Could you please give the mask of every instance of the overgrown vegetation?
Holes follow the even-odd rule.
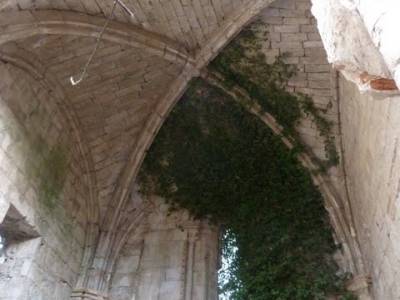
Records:
[[[284,129],[283,134],[294,138],[295,148],[289,151],[282,143],[280,137],[275,135],[260,121],[245,110],[254,104],[245,99],[234,100],[220,89],[201,80],[194,81],[159,133],[145,160],[139,177],[143,193],[155,193],[164,197],[173,209],[187,208],[195,218],[207,218],[212,222],[224,225],[223,256],[229,260],[229,266],[221,276],[222,280],[221,293],[229,296],[229,300],[295,300],[324,299],[334,294],[340,299],[353,299],[343,289],[343,279],[337,275],[337,268],[331,256],[335,249],[321,195],[313,185],[309,174],[302,168],[297,159],[299,152],[304,150],[296,130],[299,121],[305,114],[315,123],[325,143],[326,160],[316,160],[323,171],[339,163],[332,131],[332,125],[324,116],[325,111],[317,108],[308,96],[287,92],[287,82],[296,72],[295,68],[284,63],[284,57],[278,57],[274,63],[268,64],[261,50],[266,33],[262,24],[255,24],[242,32],[209,66],[209,71],[220,79],[225,89],[230,90],[234,87],[243,91],[266,112],[274,116]]]
[[[233,258],[222,291],[230,291],[230,300],[265,300],[324,299],[329,295],[344,295],[341,278],[336,275],[337,268],[331,255],[335,249],[321,195],[313,185],[310,176],[297,161],[298,149],[288,150],[277,137],[262,123],[224,93],[200,80],[193,82],[160,131],[145,160],[139,176],[143,193],[155,193],[164,197],[171,207],[188,209],[196,218],[207,218],[212,222],[222,224],[226,230],[223,253]],[[286,100],[293,108],[293,112],[286,115],[285,123],[292,124],[299,113],[291,97],[287,94]]]
[[[285,55],[277,58],[274,63],[268,64],[264,53],[262,47],[267,35],[267,31],[262,23],[257,22],[243,30],[238,38],[234,39],[210,65],[209,69],[213,72],[216,72],[223,77],[223,83],[228,88],[236,86],[247,92],[250,97],[261,106],[264,111],[273,115],[284,128],[284,134],[292,136],[299,142],[296,126],[302,115],[302,113],[311,118],[316,125],[321,136],[323,137],[325,146],[326,160],[323,161],[315,159],[323,171],[338,164],[339,160],[338,154],[336,150],[334,137],[332,133],[332,123],[326,119],[323,115],[326,111],[316,107],[309,96],[302,94],[288,92],[286,88],[289,80],[296,72],[296,67],[284,63]]]

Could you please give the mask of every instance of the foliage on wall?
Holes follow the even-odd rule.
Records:
[[[244,29],[242,33],[227,46],[210,65],[209,68],[212,72],[216,72],[224,78],[223,82],[227,88],[237,86],[243,90],[267,112],[274,116],[277,120],[284,128],[284,133],[293,137],[299,142],[300,140],[296,131],[296,126],[302,115],[309,116],[316,126],[324,140],[326,160],[322,161],[315,158],[316,162],[320,165],[321,169],[325,170],[338,164],[339,158],[335,145],[335,139],[332,133],[332,123],[324,117],[325,110],[317,108],[310,97],[304,94],[288,92],[286,88],[288,80],[296,73],[296,67],[284,63],[284,55],[277,57],[274,63],[269,64],[262,49],[267,35],[266,26],[258,21]]]
[[[195,80],[172,112],[149,151],[139,175],[143,193],[155,193],[164,197],[173,208],[187,208],[196,218],[205,218],[222,225],[226,229],[224,254],[232,256],[233,247],[238,248],[231,265],[227,282],[223,288],[231,292],[230,299],[274,300],[281,299],[325,299],[327,295],[342,294],[342,281],[336,274],[337,268],[330,255],[335,250],[321,195],[313,185],[310,176],[296,160],[297,149],[288,150],[277,137],[262,123],[226,94],[201,80]],[[295,117],[286,119],[289,124]]]

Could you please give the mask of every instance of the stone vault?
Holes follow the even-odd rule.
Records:
[[[299,72],[288,84],[288,90],[310,95],[321,108],[331,104],[328,116],[334,124],[341,164],[322,176],[315,174],[311,157],[324,155],[323,143],[311,121],[304,118],[298,129],[301,138],[309,149],[300,159],[311,172],[325,199],[337,240],[343,247],[342,267],[356,275],[350,288],[359,292],[360,297],[374,297],[379,300],[396,299],[400,296],[398,285],[400,261],[400,238],[398,194],[398,127],[398,51],[389,45],[387,33],[395,4],[387,0],[379,9],[380,14],[373,14],[369,8],[370,1],[315,1],[312,16],[310,0],[124,0],[134,15],[130,17],[118,4],[111,22],[105,30],[87,75],[79,85],[72,86],[68,78],[80,72],[93,48],[113,5],[112,0],[0,0],[0,223],[16,222],[9,234],[22,237],[11,245],[14,256],[4,276],[0,276],[0,299],[160,299],[216,299],[216,270],[218,262],[218,230],[200,221],[191,221],[184,211],[167,219],[165,207],[157,197],[145,202],[137,192],[136,176],[147,151],[159,129],[193,77],[201,76],[208,63],[250,22],[258,17],[269,27],[268,41],[264,50],[267,58],[273,60],[278,54],[289,53],[286,62],[296,66]],[[271,116],[260,116],[266,124],[279,134],[279,126]],[[344,37],[334,29],[347,30]],[[54,164],[62,171],[54,174]],[[60,200],[53,203],[49,195]],[[176,223],[185,229],[177,231]]]

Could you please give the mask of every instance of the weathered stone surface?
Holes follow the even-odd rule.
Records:
[[[191,220],[187,213],[183,211],[168,216],[168,209],[161,199],[154,197],[150,200],[154,203],[155,207],[140,227],[136,229],[121,251],[120,256],[116,264],[115,272],[112,277],[110,292],[110,299],[129,300],[133,298],[140,300],[153,299],[189,299],[216,299],[216,274],[219,255],[218,245],[219,241],[218,229],[203,222]],[[189,276],[194,277],[188,281]]]
[[[85,215],[79,215],[79,210],[85,210],[86,205],[83,197],[86,193],[87,187],[82,179],[84,172],[80,166],[81,159],[73,144],[74,138],[69,132],[61,130],[65,120],[57,111],[55,102],[51,95],[34,79],[17,67],[1,63],[0,73],[3,80],[0,86],[0,122],[2,129],[0,153],[1,161],[0,166],[1,190],[0,196],[1,206],[2,230],[6,237],[6,262],[0,265],[0,299],[55,299],[67,299],[77,278],[85,240],[84,230],[87,220]],[[71,160],[70,171],[64,181],[64,190],[66,194],[55,194],[48,198],[43,192],[43,183],[39,179],[43,165],[41,161],[56,144],[71,141],[72,145],[64,144]]]
[[[321,42],[316,38],[318,30],[313,17],[309,14],[311,5],[309,1],[292,0],[287,2],[281,1],[277,1],[261,13],[261,20],[267,24],[268,39],[272,43],[265,43],[264,52],[269,62],[273,62],[276,57],[280,55],[286,55],[285,62],[293,65],[297,68],[297,73],[288,83],[289,91],[303,93],[312,97],[325,91],[326,102],[334,104],[327,113],[337,116],[337,109],[336,102],[331,91],[333,87],[331,80],[335,77],[331,66],[328,62],[326,56],[326,52]],[[319,134],[316,129],[315,123],[302,121],[299,127],[299,132],[306,132],[309,134],[303,140],[319,158],[324,159],[325,155],[323,141],[319,138]],[[274,24],[268,22],[272,15],[277,20],[282,20]],[[308,32],[312,32],[315,36],[309,36]],[[290,16],[291,21],[284,21]],[[281,25],[288,22],[292,24]]]
[[[398,163],[397,146],[399,123],[397,98],[382,99],[375,95],[360,95],[356,89],[342,78],[338,79],[329,62],[344,70],[348,78],[365,87],[381,91],[395,90],[394,79],[399,83],[397,29],[399,20],[394,1],[317,0],[312,11],[318,19],[319,33],[308,0],[126,1],[135,14],[131,19],[119,8],[106,31],[85,80],[75,88],[70,85],[69,77],[79,72],[93,49],[96,35],[110,11],[110,2],[99,0],[65,0],[43,1],[17,0],[0,3],[0,223],[17,224],[15,233],[27,232],[19,224],[29,224],[34,230],[8,246],[11,258],[5,266],[0,265],[0,299],[66,300],[70,297],[81,300],[168,299],[216,299],[215,272],[218,253],[216,231],[207,225],[189,220],[184,211],[170,218],[157,198],[152,211],[140,201],[132,201],[137,197],[133,183],[141,162],[154,137],[191,79],[257,14],[267,23],[269,34],[263,50],[269,62],[287,52],[286,62],[295,65],[299,73],[288,82],[288,91],[309,94],[317,106],[328,111],[323,116],[332,121],[333,131],[344,154],[344,165],[330,170],[324,177],[314,174],[313,181],[323,189],[328,181],[336,192],[323,191],[335,231],[344,223],[352,234],[350,242],[360,242],[362,256],[348,243],[341,242],[345,253],[344,268],[364,278],[372,277],[372,288],[377,299],[398,299],[400,232],[398,224]],[[68,154],[65,180],[57,196],[43,201],[43,161],[57,145],[65,145]],[[319,158],[325,158],[324,142],[312,121],[305,116],[296,129],[309,152]],[[22,218],[10,223],[10,204]],[[147,212],[142,215],[135,213],[141,209]]]
[[[318,21],[318,26],[328,57],[329,62],[335,65],[338,69],[342,71],[346,78],[358,84],[361,90],[375,89],[376,86],[370,85],[369,82],[363,82],[360,78],[361,74],[366,73],[386,79],[395,79],[400,86],[399,65],[400,52],[395,39],[398,39],[398,35],[393,30],[399,22],[398,15],[398,6],[392,1],[385,2],[385,5],[377,5],[372,1],[344,1],[324,0],[322,1],[313,1],[313,6],[312,10]],[[377,90],[381,90],[386,87],[381,85]]]
[[[399,97],[394,97],[379,101],[368,95],[361,95],[355,85],[348,82],[342,77],[340,81],[341,116],[344,150],[344,159],[351,205],[353,209],[357,232],[368,272],[372,276],[373,288],[375,299],[396,299],[400,294],[399,286],[397,283],[400,279],[397,271],[400,267],[398,235],[400,231],[398,220],[399,212],[398,183],[400,179],[398,143],[399,137],[400,116]]]

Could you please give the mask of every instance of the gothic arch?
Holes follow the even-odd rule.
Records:
[[[66,126],[65,130],[71,133],[74,139],[75,147],[81,158],[83,163],[83,168],[85,172],[82,176],[89,189],[89,195],[85,198],[86,206],[86,221],[87,231],[85,235],[85,249],[90,249],[93,244],[99,228],[99,211],[95,187],[96,185],[94,176],[92,176],[93,164],[84,138],[83,138],[79,129],[79,121],[70,106],[70,101],[57,81],[48,74],[40,63],[32,53],[28,53],[22,50],[11,49],[14,50],[10,53],[0,48],[0,61],[4,63],[8,63],[12,65],[16,68],[24,72],[39,83],[44,89],[52,94],[53,98]],[[84,251],[83,261],[89,260],[88,251]]]
[[[349,199],[343,199],[339,194],[329,178],[329,174],[325,174],[318,171],[318,167],[314,161],[313,154],[308,151],[304,150],[296,157],[300,163],[309,173],[315,186],[319,189],[325,202],[324,205],[329,214],[330,218],[331,224],[338,240],[343,247],[347,264],[354,274],[364,274],[364,265],[361,256],[358,239],[353,236],[354,226],[352,216],[346,215],[344,207]],[[239,102],[239,97],[246,99],[250,103],[254,103],[251,107],[245,106],[246,111],[255,116],[271,130],[274,134],[280,138],[282,142],[289,150],[294,148],[294,138],[285,134],[282,126],[272,114],[263,111],[259,105],[242,89],[236,86],[229,90],[224,85],[220,78],[211,73],[203,72],[201,77],[210,84],[219,88],[232,97],[235,101]]]
[[[87,257],[83,264],[83,271],[78,286],[86,289],[88,280],[88,269],[93,267],[93,261],[97,256],[101,258],[110,258],[111,264],[105,260],[100,268],[100,274],[103,278],[94,280],[92,288],[104,291],[107,285],[105,276],[112,266],[120,247],[130,234],[117,236],[117,231],[124,219],[123,213],[126,208],[129,194],[146,153],[171,110],[185,91],[190,80],[199,75],[214,57],[218,55],[225,45],[235,37],[252,18],[260,14],[262,10],[271,4],[274,0],[243,1],[221,24],[219,28],[211,34],[205,44],[199,49],[186,49],[182,42],[175,41],[159,33],[151,32],[136,25],[113,21],[107,29],[104,35],[104,41],[128,47],[141,49],[182,68],[179,73],[171,83],[165,95],[158,99],[144,123],[139,136],[129,145],[130,154],[119,176],[109,200],[111,204],[103,220],[98,220],[99,226],[103,229],[102,236],[98,237],[96,233],[91,234],[91,242],[88,242]],[[70,36],[95,37],[94,33],[99,32],[104,22],[104,17],[96,17],[86,14],[64,11],[50,10],[26,11],[17,12],[1,12],[0,17],[0,23],[2,30],[0,34],[0,45],[5,46],[10,43],[22,41],[33,36],[52,35]],[[41,66],[35,64],[34,60],[27,61],[30,53],[23,53],[24,59],[16,58],[11,55],[1,54],[2,59],[17,64],[33,73],[39,79],[46,82],[48,89],[56,91],[60,99],[64,99],[66,103],[61,106],[68,111],[68,104],[70,100],[63,94],[62,89]],[[352,235],[352,224],[348,224],[337,211],[340,204],[336,203],[337,196],[328,179],[314,175],[313,180],[320,186],[332,209],[339,228],[343,231],[344,240],[351,245]],[[80,135],[80,122],[71,109],[67,118],[77,136]],[[87,159],[87,169],[88,175],[93,169],[89,152],[85,147],[85,141],[79,137],[81,151]],[[306,155],[299,160],[310,170],[314,168],[310,158]],[[279,128],[279,124],[275,124],[267,117],[266,122],[273,130]],[[96,203],[96,192],[90,196],[95,207]],[[357,246],[353,246],[353,257],[358,255]],[[134,230],[135,218],[127,231]],[[98,219],[98,213],[93,213],[94,219]],[[289,141],[284,142],[290,147]],[[356,261],[355,265],[362,263]],[[93,187],[97,184],[92,182]]]
[[[12,13],[11,17],[14,21],[5,24],[5,30],[0,31],[0,45],[25,39],[32,36],[43,35],[70,35],[90,37],[101,31],[104,22],[104,18],[86,15],[85,14],[65,11],[46,10],[44,11],[24,11]],[[192,60],[190,54],[178,43],[167,38],[140,28],[115,21],[111,21],[105,30],[103,37],[104,40],[131,47],[142,48],[146,51],[153,53],[172,62],[185,63]],[[0,18],[6,19],[10,18],[10,13],[0,13]]]

